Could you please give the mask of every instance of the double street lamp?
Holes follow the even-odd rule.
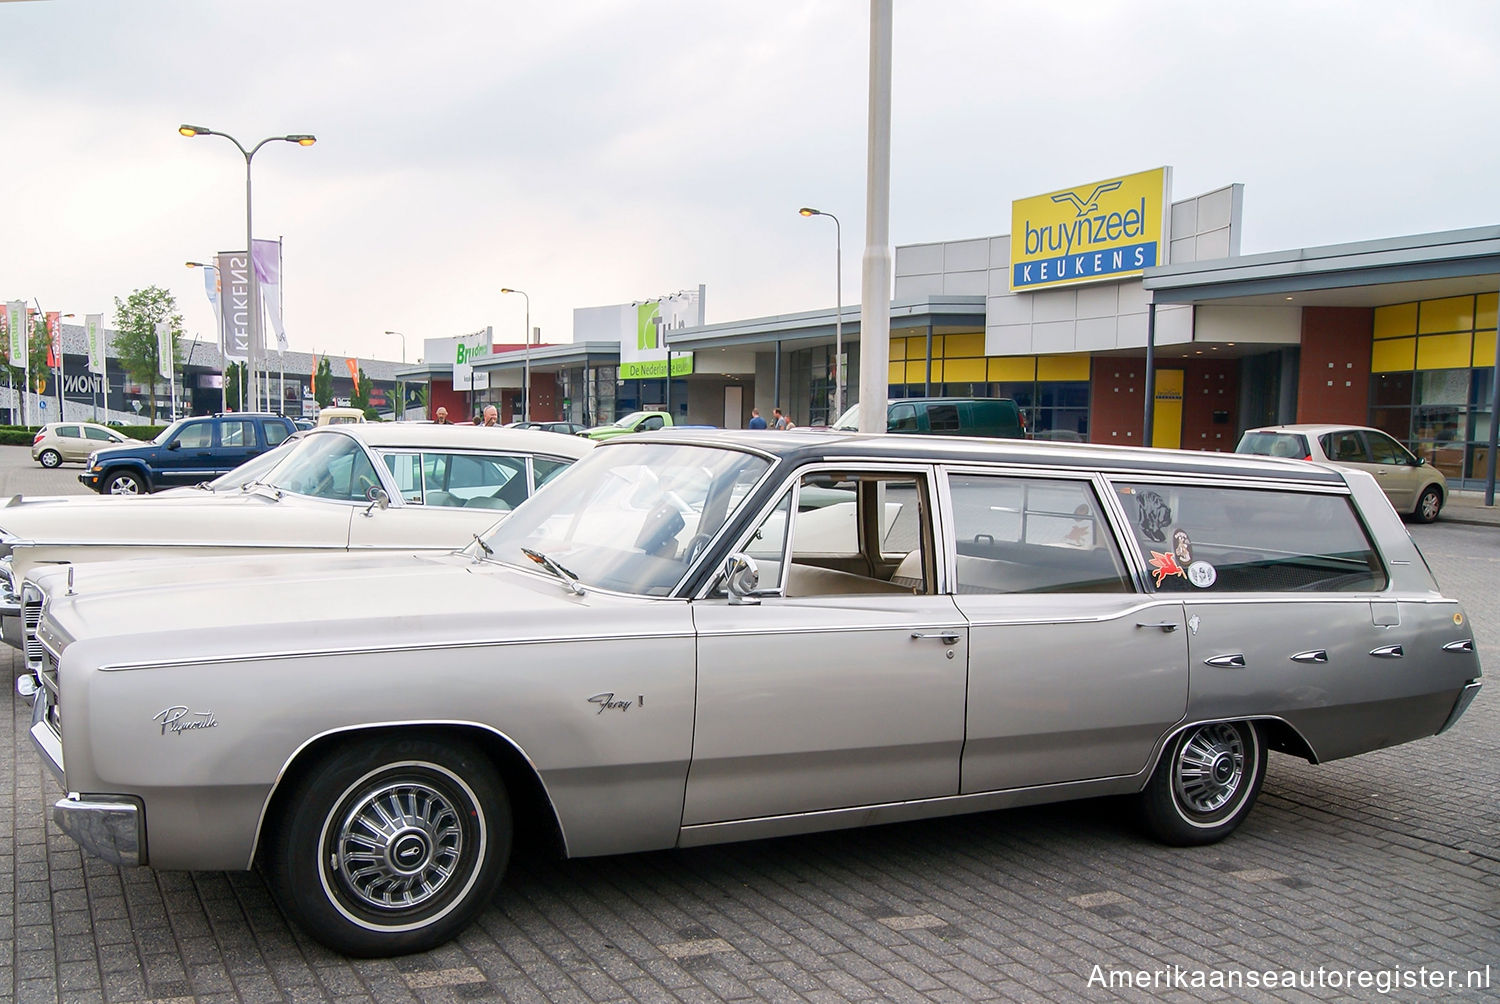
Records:
[[[521,421],[529,421],[529,368],[531,337],[531,328],[529,322],[529,295],[524,291],[518,289],[502,288],[500,292],[504,294],[521,294],[525,300],[525,337],[523,363],[522,408]]]
[[[398,402],[393,411],[395,420],[400,421],[406,406],[405,401],[405,391],[404,382],[398,380],[397,385]],[[404,368],[406,361],[406,353],[404,333],[387,329],[383,334],[390,335],[395,335],[401,339],[402,347],[402,363]]]
[[[201,126],[182,124],[178,130],[181,135],[191,138],[199,136],[220,136],[232,142],[244,157],[246,170],[246,261],[248,272],[250,306],[248,355],[251,396],[255,409],[260,407],[258,364],[262,361],[261,331],[261,312],[258,283],[253,257],[251,164],[254,155],[268,143],[280,140],[308,148],[316,142],[316,137],[310,134],[292,134],[264,138],[248,150],[233,136]]]
[[[804,207],[799,210],[799,214],[804,217],[824,216],[834,221],[836,230],[836,285],[835,318],[834,402],[833,413],[828,422],[830,426],[843,414],[843,398],[842,387],[843,379],[841,313],[841,225],[836,215],[813,208]]]

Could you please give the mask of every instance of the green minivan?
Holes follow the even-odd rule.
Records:
[[[891,400],[887,407],[887,433],[1026,439],[1024,419],[1017,403],[1009,398],[956,398],[919,398]],[[859,405],[855,404],[838,419],[832,428],[843,431],[859,431]]]

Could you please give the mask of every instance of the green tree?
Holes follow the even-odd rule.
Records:
[[[247,363],[243,362],[230,362],[224,372],[226,408],[235,411],[244,411],[245,391],[247,379]]]
[[[314,397],[320,409],[330,406],[333,399],[333,378],[331,364],[326,355],[319,359],[315,373],[315,388]]]
[[[178,341],[182,333],[182,317],[177,311],[174,297],[167,291],[154,285],[132,292],[126,300],[115,299],[115,352],[125,372],[135,383],[150,386],[149,417],[151,424],[156,424],[156,404],[160,362],[156,326],[159,321],[167,321],[170,326],[174,371],[179,357]]]

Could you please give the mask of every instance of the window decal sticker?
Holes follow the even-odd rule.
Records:
[[[1208,562],[1202,560],[1190,563],[1186,570],[1186,578],[1196,587],[1203,589],[1213,586],[1217,578],[1217,572],[1214,566]]]
[[[1191,542],[1185,530],[1179,528],[1172,533],[1173,552],[1178,564],[1184,568],[1192,564]]]
[[[1166,538],[1163,531],[1172,521],[1172,510],[1161,495],[1155,491],[1145,490],[1135,492],[1139,510],[1139,524],[1144,535],[1152,541],[1165,542]]]
[[[1174,554],[1170,552],[1159,552],[1152,549],[1150,563],[1152,572],[1155,576],[1155,583],[1159,588],[1167,577],[1176,576],[1186,578],[1186,572],[1178,565]]]

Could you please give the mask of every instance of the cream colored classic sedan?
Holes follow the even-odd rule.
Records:
[[[25,648],[26,625],[34,629],[40,598],[23,596],[20,585],[27,571],[39,565],[132,559],[279,552],[454,549],[472,538],[593,447],[585,440],[534,431],[402,423],[368,423],[331,426],[310,431],[215,482],[144,497],[79,496],[30,502],[19,496],[0,508],[0,632],[12,647]],[[34,647],[27,651],[31,662],[41,656]]]
[[[282,908],[317,940],[349,954],[384,955],[428,949],[461,932],[496,895],[517,829],[533,832],[569,857],[693,846],[1097,796],[1124,796],[1148,832],[1171,845],[1205,844],[1228,837],[1250,814],[1274,751],[1320,763],[1444,732],[1481,687],[1473,630],[1461,606],[1444,595],[1371,475],[1286,460],[1014,441],[790,432],[674,431],[605,442],[462,551],[162,562],[144,578],[129,562],[33,570],[26,582],[42,595],[39,668],[18,687],[33,698],[31,738],[67,793],[52,819],[87,850],[117,864],[194,869],[263,869]]]

